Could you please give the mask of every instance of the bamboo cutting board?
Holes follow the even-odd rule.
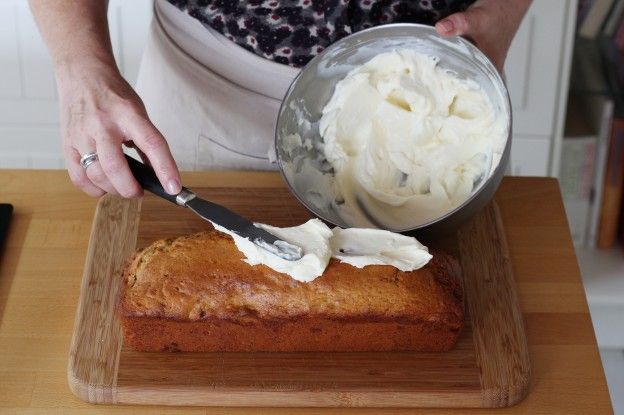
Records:
[[[97,207],[88,250],[70,353],[68,375],[70,388],[81,399],[93,403],[221,406],[319,406],[422,407],[502,407],[514,405],[527,394],[530,381],[530,367],[526,338],[498,207],[493,202],[455,235],[439,241],[425,241],[431,246],[444,249],[459,257],[463,272],[468,321],[455,348],[446,353],[391,352],[367,353],[141,353],[124,347],[120,325],[113,314],[120,279],[118,273],[125,259],[134,251],[158,239],[196,232],[210,226],[189,211],[148,195],[141,201],[130,201],[108,196],[102,198]],[[254,220],[280,226],[292,226],[307,220],[311,215],[283,188],[239,188],[195,189],[202,195]]]

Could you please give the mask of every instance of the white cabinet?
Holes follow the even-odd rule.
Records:
[[[516,175],[556,175],[558,171],[560,145],[563,135],[563,125],[568,87],[574,25],[576,12],[576,0],[534,0],[513,41],[505,66],[505,73],[512,103],[513,119],[513,140],[511,162],[511,174]]]
[[[548,172],[551,140],[547,137],[542,137],[538,138],[522,136],[514,136],[510,160],[510,174],[514,176],[547,176]]]
[[[116,60],[124,77],[132,84],[135,83],[138,72],[143,50],[152,18],[153,6],[153,0],[110,0],[109,3],[108,15],[111,39]]]
[[[56,89],[51,60],[37,29],[26,0],[0,0],[0,136],[2,141],[0,145],[0,168],[63,168],[64,164],[62,153]],[[121,71],[131,83],[135,80],[152,13],[152,0],[110,0],[108,13],[113,47]]]
[[[514,134],[523,135],[552,135],[555,117],[556,118],[558,82],[561,76],[562,47],[564,42],[565,16],[569,1],[561,0],[534,0],[512,44],[505,67],[505,71],[513,109]]]

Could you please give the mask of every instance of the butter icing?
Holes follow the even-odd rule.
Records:
[[[418,242],[415,238],[377,229],[360,229],[354,228],[344,229],[337,227],[332,230],[325,223],[318,219],[312,219],[301,225],[292,227],[282,228],[259,223],[255,224],[285,241],[297,245],[303,249],[303,256],[300,260],[289,261],[279,257],[257,245],[251,241],[213,223],[214,228],[233,237],[236,247],[245,255],[244,261],[252,265],[264,264],[278,272],[284,273],[299,281],[309,282],[322,275],[332,257],[359,268],[369,265],[391,265],[403,271],[411,271],[422,267],[432,258],[426,247]]]
[[[380,54],[353,70],[337,84],[332,96],[322,111],[319,127],[325,157],[334,168],[335,175],[332,192],[336,196],[335,208],[346,223],[352,226],[405,230],[437,218],[449,212],[466,200],[477,186],[488,177],[498,164],[508,135],[508,115],[495,111],[484,90],[473,81],[459,77],[439,66],[439,59],[410,50],[398,50]]]

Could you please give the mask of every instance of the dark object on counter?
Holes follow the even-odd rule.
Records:
[[[12,215],[13,210],[13,206],[10,204],[6,204],[2,203],[0,206],[0,256],[2,253],[4,244],[6,239],[7,239],[9,227]]]
[[[4,244],[9,234],[9,226],[11,223],[11,217],[13,213],[13,205],[6,203],[0,203],[0,254],[1,256],[4,249]]]

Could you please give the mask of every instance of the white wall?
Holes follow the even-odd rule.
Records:
[[[0,168],[64,168],[62,154],[56,90],[50,58],[35,25],[26,0],[1,0],[0,5]],[[114,51],[122,73],[132,84],[135,80],[145,39],[151,18],[151,0],[111,0],[108,14]]]
[[[531,5],[512,43],[506,63],[505,70],[513,111],[513,140],[511,158],[511,171],[513,175],[544,176],[558,174],[560,143],[563,137],[563,122],[568,89],[568,83],[577,0],[534,0]]]

